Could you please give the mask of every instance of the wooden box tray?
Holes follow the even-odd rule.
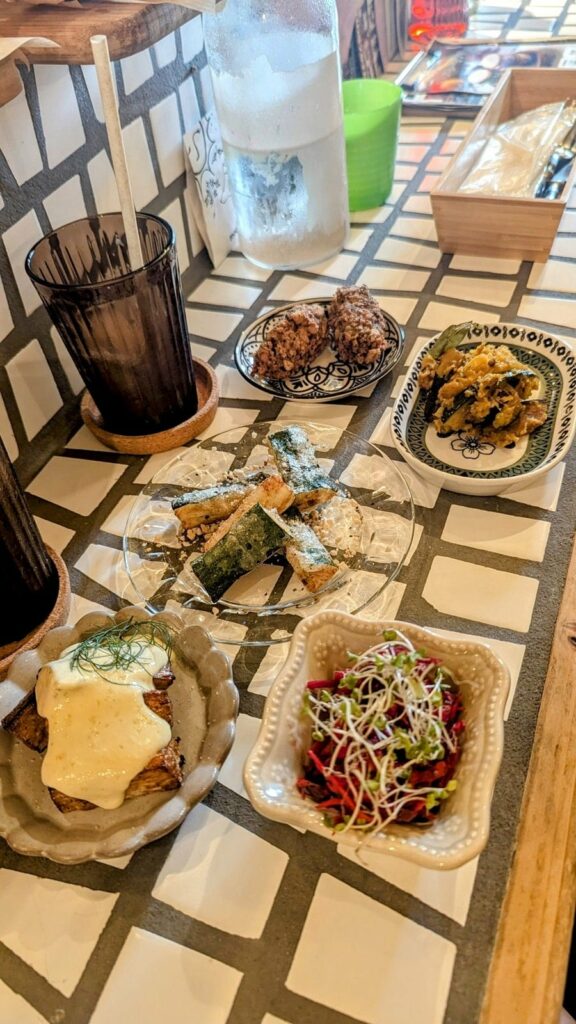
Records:
[[[576,161],[559,200],[521,198],[459,193],[459,188],[472,168],[489,135],[497,125],[543,104],[576,98],[576,70],[562,69],[513,69],[504,77],[476,120],[472,129],[459,148],[430,196],[440,248],[443,252],[542,261],[548,257],[575,178]]]

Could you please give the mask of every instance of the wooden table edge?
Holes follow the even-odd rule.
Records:
[[[575,538],[558,617],[527,777],[513,861],[499,923],[481,1015],[481,1024],[559,1024],[576,902],[576,808],[574,804],[576,777],[576,638],[576,542]]]

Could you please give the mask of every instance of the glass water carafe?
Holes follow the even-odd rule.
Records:
[[[336,6],[334,0],[228,0],[221,12],[203,16],[205,40],[236,215],[240,246],[245,256],[264,267],[290,269],[317,263],[340,251],[348,231],[348,209]]]

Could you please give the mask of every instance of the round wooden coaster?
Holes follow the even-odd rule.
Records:
[[[16,655],[35,648],[50,629],[60,626],[66,623],[69,613],[71,596],[69,575],[66,565],[60,555],[47,545],[47,551],[55,565],[58,574],[59,586],[56,600],[51,612],[43,622],[23,638],[11,644],[0,646],[0,681],[4,678],[11,663]]]
[[[123,435],[112,432],[106,429],[100,412],[88,391],[84,392],[81,403],[81,414],[85,425],[104,445],[116,451],[134,455],[152,454],[169,450],[184,444],[199,434],[208,427],[215,417],[219,400],[219,385],[214,369],[202,360],[195,358],[193,360],[199,407],[195,415],[168,430],[146,435]]]

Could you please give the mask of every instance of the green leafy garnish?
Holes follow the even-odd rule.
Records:
[[[438,359],[443,353],[449,349],[458,347],[467,337],[470,331],[475,325],[472,321],[450,326],[441,333],[430,350],[430,354],[434,359]]]
[[[70,660],[71,668],[86,672],[94,672],[106,679],[106,673],[119,670],[127,670],[136,664],[148,671],[142,659],[148,647],[152,645],[163,647],[169,656],[173,645],[173,632],[167,623],[154,619],[136,620],[132,618],[92,633],[75,646]]]

